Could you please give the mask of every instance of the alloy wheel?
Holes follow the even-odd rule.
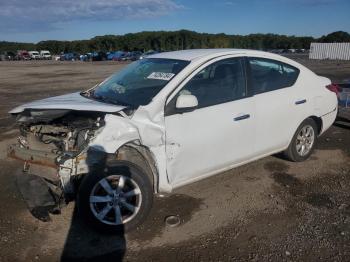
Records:
[[[90,201],[90,208],[94,216],[101,222],[110,225],[120,225],[132,220],[136,216],[140,209],[142,201],[142,196],[140,188],[136,182],[129,177],[122,175],[111,175],[100,180],[93,188],[90,194],[89,203]]]
[[[313,127],[310,125],[305,125],[300,131],[297,137],[296,142],[296,150],[297,152],[300,156],[304,156],[308,154],[311,150],[313,146],[315,139],[315,133]]]

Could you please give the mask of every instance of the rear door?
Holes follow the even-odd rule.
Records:
[[[291,137],[301,120],[303,108],[307,102],[303,97],[302,90],[297,81],[299,73],[299,69],[287,64],[275,60],[258,57],[250,57],[248,60],[248,66],[250,85],[254,93],[254,97],[256,108],[256,122],[255,139],[256,141],[254,150],[256,155],[259,156],[277,151],[283,149],[288,146]]]

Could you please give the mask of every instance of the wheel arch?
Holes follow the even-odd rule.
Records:
[[[288,146],[283,152],[283,156],[289,160],[295,162],[300,162],[306,160],[311,154],[315,144],[314,142],[310,150],[304,155],[299,155],[295,150],[294,144],[293,142],[296,137],[299,133],[297,133],[304,123],[308,121],[308,123],[312,122],[314,123],[316,128],[315,133],[317,132],[318,133],[313,136],[315,136],[315,140],[316,142],[316,137],[319,135],[322,130],[322,119],[316,116],[309,116],[302,120],[299,124],[295,129],[293,135],[289,141]]]
[[[318,117],[314,115],[312,116],[311,116],[307,118],[304,120],[302,121],[304,121],[309,118],[315,121],[315,122],[317,126],[317,133],[318,131],[317,135],[319,136],[321,134],[323,127],[323,122],[321,117]]]
[[[308,119],[312,119],[316,123],[318,135],[319,136],[322,131],[323,123],[321,117],[318,117],[314,115],[312,115],[310,116],[305,118],[297,125],[293,131],[289,140],[288,147],[292,141],[294,135],[300,126],[304,121]]]
[[[115,160],[122,160],[130,162],[140,167],[147,175],[151,182],[153,187],[153,192],[158,193],[159,175],[155,159],[151,151],[145,146],[141,144],[136,141],[132,141],[127,143],[126,143],[119,147],[115,154]]]

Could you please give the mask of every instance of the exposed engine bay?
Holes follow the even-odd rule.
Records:
[[[18,144],[11,146],[9,149],[8,155],[13,158],[18,159],[24,162],[24,172],[31,174],[35,174],[49,181],[57,182],[65,194],[74,194],[71,177],[75,175],[82,174],[88,171],[86,160],[86,150],[90,142],[105,124],[104,119],[106,113],[100,112],[65,110],[26,110],[21,113],[15,115],[21,134],[18,139]]]
[[[19,139],[20,144],[25,147],[35,150],[42,150],[59,155],[69,154],[71,156],[75,156],[81,152],[88,144],[92,137],[94,137],[96,131],[104,125],[104,114],[99,112],[84,112],[65,110],[55,110],[35,111],[25,111],[17,116],[17,121],[20,126],[21,136]]]

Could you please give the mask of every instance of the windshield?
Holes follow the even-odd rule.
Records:
[[[139,60],[130,64],[122,70],[108,78],[91,91],[90,92],[89,96],[94,99],[108,103],[136,107],[150,103],[154,96],[177,74],[190,63],[188,61],[167,59],[148,58],[148,59]]]

